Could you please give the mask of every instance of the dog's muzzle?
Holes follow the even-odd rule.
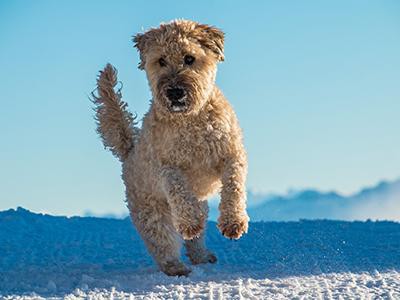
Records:
[[[170,109],[174,112],[179,112],[183,111],[187,109],[187,99],[185,90],[179,87],[171,87],[166,90],[166,95],[169,101]]]

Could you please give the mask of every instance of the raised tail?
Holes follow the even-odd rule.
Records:
[[[95,105],[95,117],[97,125],[97,131],[101,137],[105,148],[109,149],[120,161],[124,161],[127,157],[129,153],[134,147],[134,141],[136,140],[138,133],[138,129],[133,126],[136,125],[135,118],[127,109],[127,103],[121,100],[122,96],[120,89],[116,91],[114,89],[118,83],[117,78],[117,71],[111,64],[107,64],[105,68],[100,73],[97,79],[97,96],[93,91],[92,96],[92,101]]]

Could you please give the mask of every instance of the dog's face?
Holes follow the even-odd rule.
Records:
[[[190,21],[178,20],[167,24],[163,24],[159,28],[151,29],[143,34],[139,34],[134,37],[134,42],[140,53],[141,62],[138,67],[146,71],[149,82],[153,95],[154,104],[159,113],[170,115],[184,115],[198,112],[207,101],[212,91],[216,75],[217,63],[224,59],[223,52],[224,35],[220,29]]]

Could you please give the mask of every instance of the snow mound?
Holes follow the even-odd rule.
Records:
[[[207,240],[208,247],[216,253],[219,260],[217,264],[193,267],[193,271],[188,278],[168,277],[157,270],[129,219],[122,220],[84,217],[60,217],[38,214],[19,208],[0,212],[0,299],[37,299],[43,297],[74,299],[92,298],[97,299],[167,299],[209,299],[312,298],[336,298],[345,296],[351,298],[400,298],[400,224],[395,222],[354,222],[334,221],[264,222],[251,223],[249,233],[238,241],[231,241],[222,237],[213,222],[208,223]]]

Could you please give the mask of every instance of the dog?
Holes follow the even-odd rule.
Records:
[[[247,171],[247,159],[237,118],[231,106],[215,83],[217,64],[224,60],[224,34],[219,28],[186,20],[175,20],[134,36],[133,41],[140,54],[139,69],[145,70],[152,94],[150,108],[144,117],[140,129],[135,118],[127,109],[127,105],[122,99],[121,90],[116,90],[117,80],[117,71],[110,63],[101,71],[97,79],[97,93],[92,100],[95,105],[97,129],[104,144],[122,163],[122,178],[126,187],[126,200],[130,215],[148,250],[162,271],[169,276],[187,276],[192,270],[181,261],[180,250],[183,239],[188,257],[192,264],[215,263],[218,258],[205,247],[204,234],[208,211],[207,198],[219,190],[221,197],[219,208],[218,228],[226,238],[239,239],[248,229],[249,218],[246,211],[246,200],[245,183]]]

